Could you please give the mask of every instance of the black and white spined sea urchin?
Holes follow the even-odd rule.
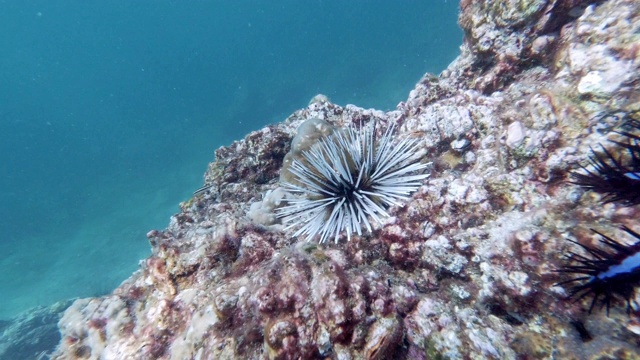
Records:
[[[350,127],[337,131],[333,134],[319,141],[302,154],[302,158],[294,160],[289,169],[297,183],[287,182],[282,185],[288,191],[299,196],[288,200],[288,204],[278,210],[278,216],[283,218],[287,229],[300,225],[294,236],[304,235],[308,241],[319,234],[321,243],[332,237],[337,242],[341,233],[345,230],[349,241],[352,234],[362,235],[363,226],[369,233],[373,229],[369,218],[380,224],[384,217],[388,217],[387,208],[392,205],[399,205],[401,200],[406,200],[412,192],[418,189],[422,180],[430,175],[418,173],[430,164],[421,164],[414,158],[419,145],[416,139],[404,138],[396,142],[393,138],[395,125],[389,126],[382,136],[377,140],[375,123],[356,129]]]

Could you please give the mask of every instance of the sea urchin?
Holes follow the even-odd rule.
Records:
[[[345,231],[349,240],[354,233],[361,235],[363,226],[371,233],[372,227],[369,218],[380,224],[382,218],[390,216],[386,210],[389,206],[399,204],[421,185],[421,181],[430,175],[417,173],[429,165],[417,162],[414,155],[419,145],[416,139],[404,138],[397,142],[393,141],[394,125],[390,126],[378,140],[374,123],[357,129],[350,127],[337,131],[333,134],[319,141],[302,154],[302,158],[293,160],[289,170],[297,183],[287,182],[282,185],[291,193],[298,195],[295,199],[288,199],[288,204],[278,210],[278,216],[283,218],[287,229],[300,225],[294,236],[304,235],[308,241],[319,234],[321,243],[332,237],[337,242],[341,233]]]
[[[631,309],[630,300],[634,292],[634,287],[640,283],[640,241],[629,245],[620,242],[597,231],[592,230],[601,237],[600,241],[608,250],[603,249],[593,246],[584,245],[574,241],[570,241],[584,249],[589,255],[585,256],[572,252],[567,256],[574,265],[566,265],[555,272],[576,274],[580,276],[555,284],[560,285],[575,283],[569,291],[569,298],[574,298],[578,301],[592,294],[592,299],[589,312],[590,314],[599,298],[602,297],[602,304],[606,309],[608,316],[611,302],[616,297],[620,297],[626,300],[628,313]],[[640,235],[627,227],[622,227],[623,231],[634,237],[636,240],[640,240]]]
[[[588,164],[593,169],[591,170],[586,166],[582,166],[583,172],[572,172],[573,183],[581,186],[586,189],[603,194],[604,203],[613,202],[620,202],[629,206],[640,204],[640,135],[633,132],[617,132],[627,138],[627,142],[612,141],[628,152],[628,158],[624,159],[622,151],[615,151],[620,153],[618,157],[614,156],[612,152],[602,147],[602,153],[596,153],[593,149]],[[640,122],[636,120],[629,120],[626,125],[636,131],[640,131]]]

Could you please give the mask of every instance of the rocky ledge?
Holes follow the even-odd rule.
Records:
[[[252,133],[228,147],[219,148],[205,175],[206,189],[184,203],[165,230],[148,232],[153,253],[136,272],[109,296],[76,300],[58,323],[63,337],[52,359],[313,359],[384,359],[555,358],[584,359],[637,357],[640,350],[640,294],[632,299],[631,313],[627,315],[624,302],[615,301],[609,315],[597,307],[589,314],[589,299],[567,301],[567,289],[553,285],[566,277],[553,271],[568,262],[564,255],[577,249],[568,239],[596,242],[590,228],[619,236],[622,224],[640,231],[638,207],[602,202],[602,197],[570,183],[570,171],[578,171],[598,144],[607,146],[625,120],[640,118],[640,2],[633,0],[584,1],[576,0],[540,0],[488,1],[462,0],[459,21],[466,34],[460,56],[439,76],[426,74],[396,110],[387,112],[337,105],[320,96],[283,122]],[[273,216],[262,222],[249,214],[261,205],[267,216],[279,204],[267,204],[267,193],[279,187],[278,176],[298,125],[312,117],[339,127],[376,121],[386,126],[395,121],[399,135],[420,138],[426,162],[431,162],[431,175],[404,205],[389,208],[391,216],[369,233],[322,244],[296,239]]]

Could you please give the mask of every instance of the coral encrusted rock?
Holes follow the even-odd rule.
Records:
[[[568,252],[581,252],[570,240],[598,246],[592,228],[624,240],[621,225],[640,232],[639,207],[602,202],[602,196],[571,184],[570,172],[579,170],[599,143],[606,147],[628,119],[640,120],[640,3],[636,0],[536,0],[486,1],[462,0],[460,22],[465,34],[460,56],[439,76],[426,74],[397,108],[388,112],[333,104],[325,97],[296,112],[281,123],[253,132],[244,139],[218,150],[205,175],[205,189],[186,201],[165,230],[148,232],[153,253],[135,273],[108,296],[76,300],[59,321],[62,339],[52,359],[564,359],[637,358],[640,351],[640,291],[632,296],[630,315],[623,302],[613,302],[608,316],[597,307],[588,314],[588,299],[572,302],[563,287],[553,285],[567,278],[556,270],[566,264]],[[390,216],[365,233],[321,244],[293,237],[294,229],[286,229],[272,213],[287,196],[278,190],[280,173],[298,126],[311,118],[337,129],[377,122],[380,132],[395,123],[397,136],[418,139],[423,162],[431,162],[430,177],[404,202],[386,209]]]

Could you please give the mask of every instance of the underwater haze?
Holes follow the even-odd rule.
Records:
[[[0,0],[0,255],[0,319],[7,319],[30,307],[49,304],[66,298],[96,296],[108,293],[126,279],[151,252],[145,232],[165,228],[171,215],[178,212],[178,202],[187,200],[203,182],[203,174],[214,150],[270,123],[280,122],[295,110],[306,106],[314,94],[323,93],[336,103],[391,110],[403,99],[425,72],[439,73],[457,56],[462,34],[456,23],[458,7],[457,1],[380,0],[174,1]]]

